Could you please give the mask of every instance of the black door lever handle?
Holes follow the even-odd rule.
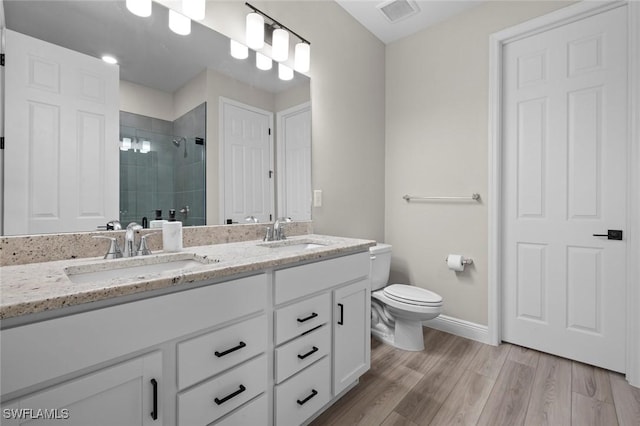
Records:
[[[600,237],[606,237],[610,240],[622,240],[623,238],[623,231],[621,230],[608,230],[608,234],[593,234],[593,236]]]

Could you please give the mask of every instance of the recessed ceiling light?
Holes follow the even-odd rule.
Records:
[[[103,55],[102,58],[103,61],[109,64],[117,64],[118,62],[116,58],[110,55]]]

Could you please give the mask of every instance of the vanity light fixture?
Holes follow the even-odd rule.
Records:
[[[289,54],[289,39],[291,34],[296,37],[301,41],[295,45],[295,55],[294,59],[295,69],[301,72],[307,72],[310,67],[310,42],[284,25],[258,9],[249,3],[244,4],[253,11],[247,15],[246,24],[246,31],[247,45],[254,50],[258,50],[262,48],[264,44],[265,34],[265,28],[267,32],[267,39],[271,39],[272,50],[271,55],[273,59],[278,62],[282,62],[287,61]],[[265,20],[270,21],[270,23],[265,23]],[[287,76],[289,72],[285,72]]]
[[[230,52],[231,56],[237,59],[246,59],[248,56],[248,47],[232,39],[230,41]]]
[[[152,0],[126,0],[126,6],[129,11],[135,15],[142,17],[150,17],[152,10]]]
[[[123,137],[120,143],[120,150],[123,151],[128,151],[132,146],[132,140],[131,138]]]
[[[200,21],[205,18],[206,10],[206,0],[182,0],[182,10],[185,15],[194,20]]]
[[[191,30],[191,20],[186,16],[179,13],[174,10],[170,9],[169,12],[169,28],[177,34],[182,35],[186,35],[190,34]]]
[[[247,14],[246,21],[246,42],[247,46],[255,50],[261,49],[264,45],[264,20],[263,16],[255,12]]]
[[[150,152],[150,141],[144,140],[143,142],[142,140],[140,152],[142,153],[146,153]]]
[[[261,70],[270,70],[272,67],[273,63],[272,59],[265,55],[259,52],[256,52],[256,67]]]
[[[278,75],[281,80],[285,80],[285,81],[293,79],[294,74],[293,69],[279,62],[278,67]]]

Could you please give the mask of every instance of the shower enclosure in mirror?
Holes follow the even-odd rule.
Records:
[[[2,204],[3,217],[1,235],[88,231],[119,217],[123,222],[155,219],[155,210],[162,210],[162,217],[168,217],[170,209],[176,209],[176,218],[189,225],[226,223],[229,191],[237,201],[257,175],[253,167],[244,168],[250,175],[228,170],[233,151],[225,148],[221,109],[222,98],[265,111],[271,116],[268,174],[268,192],[253,195],[271,207],[264,220],[286,215],[298,220],[310,218],[311,185],[310,154],[310,112],[297,114],[308,122],[300,123],[287,112],[310,103],[310,79],[296,72],[292,81],[279,80],[276,62],[270,71],[256,69],[256,53],[250,50],[248,59],[238,60],[229,56],[230,39],[194,21],[189,36],[180,36],[168,29],[168,8],[154,1],[150,18],[141,18],[130,13],[122,0],[107,1],[93,0],[3,0],[0,5],[4,10],[6,30],[36,43],[30,52],[10,37],[6,43],[6,53],[10,57],[5,68],[5,139]],[[198,135],[179,129],[181,117],[202,106],[204,119]],[[132,125],[126,120],[139,115],[165,129]],[[99,58],[107,52],[119,59],[118,65],[106,65]],[[231,222],[243,223],[245,212],[239,212]],[[168,164],[169,152],[174,154],[174,164]],[[303,135],[304,145],[299,145],[296,135]],[[79,99],[66,99],[68,91]],[[231,186],[229,175],[236,179]]]
[[[172,122],[151,117],[120,111],[120,223],[148,223],[153,219],[163,218],[168,219],[171,210],[175,213],[175,219],[181,221],[186,226],[205,225],[206,221],[205,208],[206,104],[202,104]]]

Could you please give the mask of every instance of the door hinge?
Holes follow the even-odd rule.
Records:
[[[271,180],[272,177],[274,172],[271,170],[269,170],[268,175]]]
[[[271,135],[271,128],[269,128],[268,131],[268,135]],[[4,58],[3,60],[3,66],[4,64]]]
[[[273,219],[272,218],[272,214],[271,215],[270,213],[269,218],[270,223]]]
[[[5,139],[4,137],[0,137],[0,150],[4,150],[5,148]]]
[[[1,54],[0,55],[0,66],[5,66],[5,54],[3,53]]]

